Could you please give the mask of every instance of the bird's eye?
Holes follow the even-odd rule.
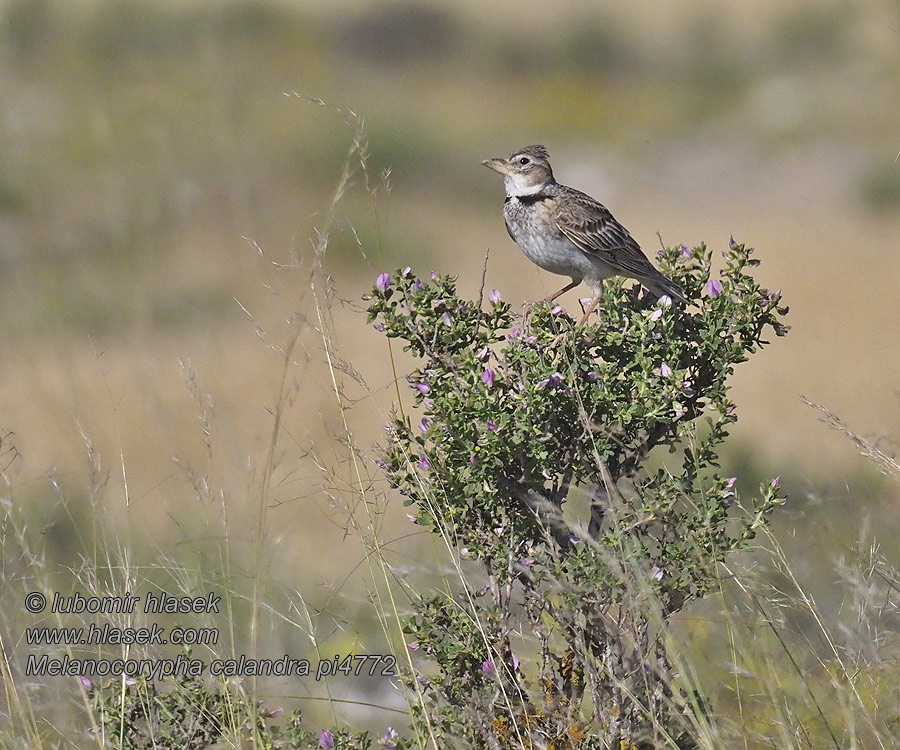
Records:
[[[528,157],[523,156],[518,160],[519,164],[523,166],[528,164],[530,161]]]

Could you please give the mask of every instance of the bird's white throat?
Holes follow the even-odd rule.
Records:
[[[535,183],[528,176],[520,174],[513,174],[511,175],[506,175],[504,179],[506,194],[511,197],[533,195],[540,192],[544,187],[546,183],[542,181]]]

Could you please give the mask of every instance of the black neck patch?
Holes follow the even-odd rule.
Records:
[[[537,193],[533,194],[529,194],[517,196],[507,196],[504,203],[507,203],[514,198],[523,205],[531,205],[538,202],[546,200],[552,197],[551,195],[544,193]]]

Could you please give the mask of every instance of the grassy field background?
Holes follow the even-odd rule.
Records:
[[[891,452],[900,413],[897,292],[900,287],[900,10],[896,3],[765,2],[746,8],[723,3],[572,3],[552,12],[540,4],[455,2],[193,2],[8,0],[0,4],[0,422],[5,436],[9,504],[45,560],[47,580],[61,589],[79,587],[71,571],[101,563],[112,538],[147,582],[184,565],[186,588],[215,584],[239,590],[263,568],[271,614],[254,637],[239,601],[229,648],[238,653],[255,637],[273,655],[300,649],[297,600],[316,613],[316,640],[327,650],[386,648],[367,601],[366,549],[346,531],[356,489],[326,353],[337,357],[352,438],[367,451],[377,445],[396,394],[387,345],[366,323],[361,298],[380,271],[406,265],[458,275],[462,292],[476,295],[487,248],[487,283],[516,305],[554,291],[557,280],[526,262],[501,225],[502,186],[479,162],[530,142],[548,145],[558,179],[599,197],[652,255],[660,241],[726,247],[730,235],[757,248],[763,282],[784,291],[793,330],[737,373],[733,384],[740,417],[728,466],[748,493],[757,481],[781,473],[792,499],[776,521],[776,534],[810,586],[828,600],[835,561],[875,538],[897,559],[898,494],[800,395],[834,410],[854,430]],[[398,566],[415,575],[431,549],[392,497],[379,524]],[[7,650],[32,622],[11,587],[3,595]],[[355,155],[337,201],[346,155],[361,136],[369,146],[364,170]],[[325,285],[312,272],[326,230]],[[284,686],[276,691],[288,704],[310,687]],[[273,453],[270,447],[276,413],[284,432]],[[21,563],[8,557],[8,581]],[[578,293],[561,300],[574,312]]]

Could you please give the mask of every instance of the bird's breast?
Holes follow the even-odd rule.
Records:
[[[552,218],[548,201],[524,204],[512,196],[506,203],[504,209],[506,224],[510,234],[529,260],[543,269],[553,273],[578,278],[604,278],[610,275],[603,266],[607,266],[597,258],[592,258],[575,246],[558,228]]]

